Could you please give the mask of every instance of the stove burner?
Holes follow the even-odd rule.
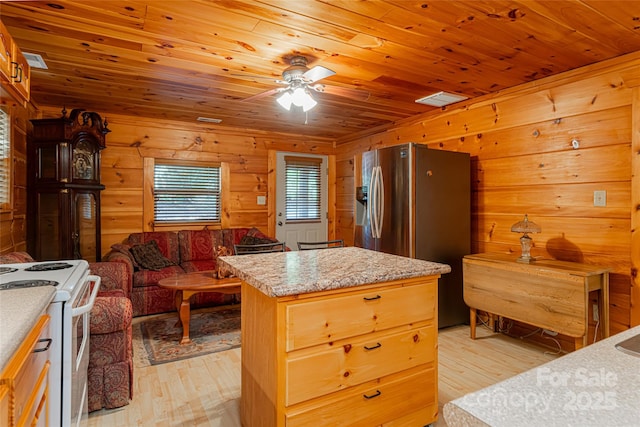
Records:
[[[46,263],[36,264],[32,266],[24,269],[26,271],[47,271],[65,269],[73,266],[72,265],[64,262],[60,262],[58,263]]]
[[[48,280],[32,280],[26,279],[28,280],[18,280],[0,284],[0,290],[12,289],[17,288],[37,287],[44,286],[57,286],[59,282]]]
[[[9,273],[17,271],[18,269],[10,267],[0,267],[0,274]]]

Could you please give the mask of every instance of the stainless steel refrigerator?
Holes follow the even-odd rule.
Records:
[[[462,271],[462,257],[470,252],[470,157],[468,153],[453,152],[427,148],[423,145],[409,143],[364,153],[362,157],[362,187],[357,187],[355,242],[356,246],[409,257],[449,264],[453,272],[444,275],[439,279],[438,300],[438,324],[440,328],[469,322],[469,311],[463,300]]]

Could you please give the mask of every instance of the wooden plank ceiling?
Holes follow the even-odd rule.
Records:
[[[107,116],[112,113],[194,122],[198,116],[222,119],[221,125],[340,139],[436,108],[414,103],[416,99],[441,91],[459,93],[471,98],[628,53],[640,50],[640,1],[467,1],[411,0],[389,1],[372,0],[172,1],[49,1],[12,1],[0,3],[0,17],[23,51],[42,55],[49,69],[32,71],[32,97],[36,104],[93,110]],[[277,94],[243,102],[248,97],[282,86],[277,81],[293,55],[305,55],[310,68],[319,64],[337,73],[320,81],[329,89],[362,95],[358,99],[327,93],[311,92],[319,104],[306,115],[296,107],[289,113],[276,103]]]

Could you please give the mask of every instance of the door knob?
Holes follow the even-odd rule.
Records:
[[[283,224],[282,220],[281,222],[280,220],[278,223],[279,226],[282,226]]]

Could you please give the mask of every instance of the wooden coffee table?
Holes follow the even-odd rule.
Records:
[[[179,344],[187,344],[192,342],[189,336],[190,318],[190,298],[194,295],[201,292],[216,292],[226,294],[232,294],[239,293],[241,289],[241,280],[237,278],[230,278],[218,279],[215,272],[209,271],[194,272],[182,274],[159,280],[158,285],[164,288],[175,290],[175,300],[176,308],[179,314],[179,324],[181,324],[183,329],[183,336]]]

